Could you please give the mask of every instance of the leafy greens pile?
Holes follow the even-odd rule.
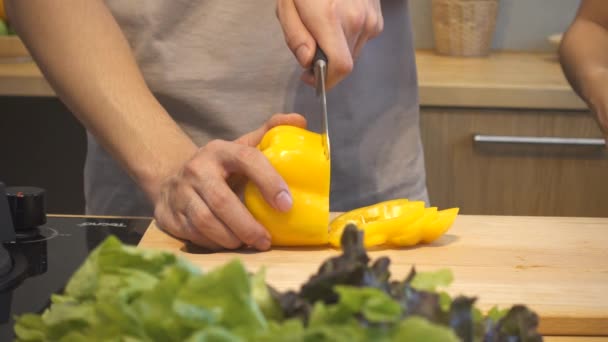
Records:
[[[113,237],[106,239],[90,256],[69,281],[63,294],[53,295],[51,306],[42,314],[26,314],[18,317],[15,327],[17,339],[23,341],[240,341],[538,341],[543,339],[537,332],[538,316],[523,305],[514,306],[508,310],[491,309],[485,316],[474,306],[475,298],[461,296],[454,298],[437,289],[449,285],[453,278],[449,270],[417,274],[414,267],[404,281],[390,281],[389,258],[380,258],[371,263],[363,246],[363,233],[353,226],[348,226],[342,237],[343,254],[327,260],[299,291],[280,292],[265,283],[265,269],[250,275],[238,259],[205,273],[186,261],[166,252],[146,250],[124,245]]]

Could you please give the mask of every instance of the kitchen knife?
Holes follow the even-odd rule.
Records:
[[[325,85],[327,73],[327,67],[328,61],[326,56],[322,49],[317,45],[315,54],[313,61],[315,80],[316,95],[320,102],[322,111],[322,142],[324,146],[324,150],[327,160],[331,160],[330,153],[330,143],[328,131],[327,105],[326,96],[326,90]]]

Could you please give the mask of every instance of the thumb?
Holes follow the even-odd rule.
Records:
[[[246,134],[235,140],[236,143],[242,144],[253,147],[257,146],[262,139],[265,133],[274,127],[284,125],[289,125],[298,127],[302,128],[306,128],[307,124],[306,119],[302,115],[295,113],[288,114],[275,114],[260,127],[254,131]]]

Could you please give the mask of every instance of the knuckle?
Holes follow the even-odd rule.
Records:
[[[240,237],[244,243],[251,245],[255,244],[257,241],[263,237],[262,233],[257,231],[258,230],[251,229],[247,229],[241,233]]]
[[[209,207],[215,209],[213,210],[221,211],[226,208],[229,198],[230,194],[226,192],[228,191],[223,190],[223,187],[219,186],[218,181],[213,180],[208,182],[205,190],[206,193],[205,198],[207,203]]]
[[[154,217],[159,227],[164,228],[166,228],[167,224],[167,219],[166,217],[164,208],[160,205],[156,205],[154,209]]]
[[[378,34],[380,33],[379,28],[379,21],[378,17],[374,16],[369,16],[371,17],[368,17],[365,23],[365,31],[371,36],[369,37],[374,37]]]
[[[259,156],[259,152],[257,149],[247,146],[242,146],[236,151],[237,155],[236,157],[240,164],[244,166],[247,166],[252,164],[255,163]]]
[[[224,148],[226,141],[219,139],[215,139],[210,141],[202,148],[203,153],[216,153],[220,151]]]
[[[377,27],[377,34],[379,34],[383,32],[384,28],[384,21],[382,17],[380,17],[379,20]]]
[[[353,70],[353,62],[352,57],[349,56],[349,57],[339,61],[336,61],[334,65],[336,73],[339,75],[343,75],[348,74]]]
[[[187,178],[198,178],[200,171],[197,165],[197,164],[192,161],[188,161],[184,166],[182,170],[183,176]],[[179,185],[179,180],[176,178],[170,180],[168,184],[170,189],[176,189]]]
[[[367,16],[366,12],[359,9],[355,9],[351,11],[346,15],[346,21],[345,26],[348,27],[349,31],[354,34],[362,31],[365,27]]]
[[[200,208],[196,210],[189,210],[188,217],[192,226],[200,232],[204,231],[208,227],[210,223],[213,218],[213,215],[209,209],[205,208]]]
[[[180,238],[186,238],[187,233],[184,231],[184,227],[178,224],[168,208],[167,208],[162,205],[156,205],[154,209],[154,218],[156,221],[157,226],[161,229],[166,231]]]
[[[327,2],[326,0],[325,14],[326,18],[332,23],[338,22],[339,20],[338,4],[336,0],[328,0]]]
[[[292,32],[286,32],[285,35],[285,42],[288,47],[292,50],[296,49],[302,44],[302,40],[299,34]]]

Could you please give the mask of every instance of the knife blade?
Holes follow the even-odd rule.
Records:
[[[326,56],[322,49],[317,45],[315,54],[313,61],[315,80],[316,95],[319,101],[320,101],[322,118],[322,142],[324,146],[324,150],[327,160],[331,160],[330,147],[330,143],[328,129],[327,104],[325,83],[327,74],[327,67],[328,61]]]

